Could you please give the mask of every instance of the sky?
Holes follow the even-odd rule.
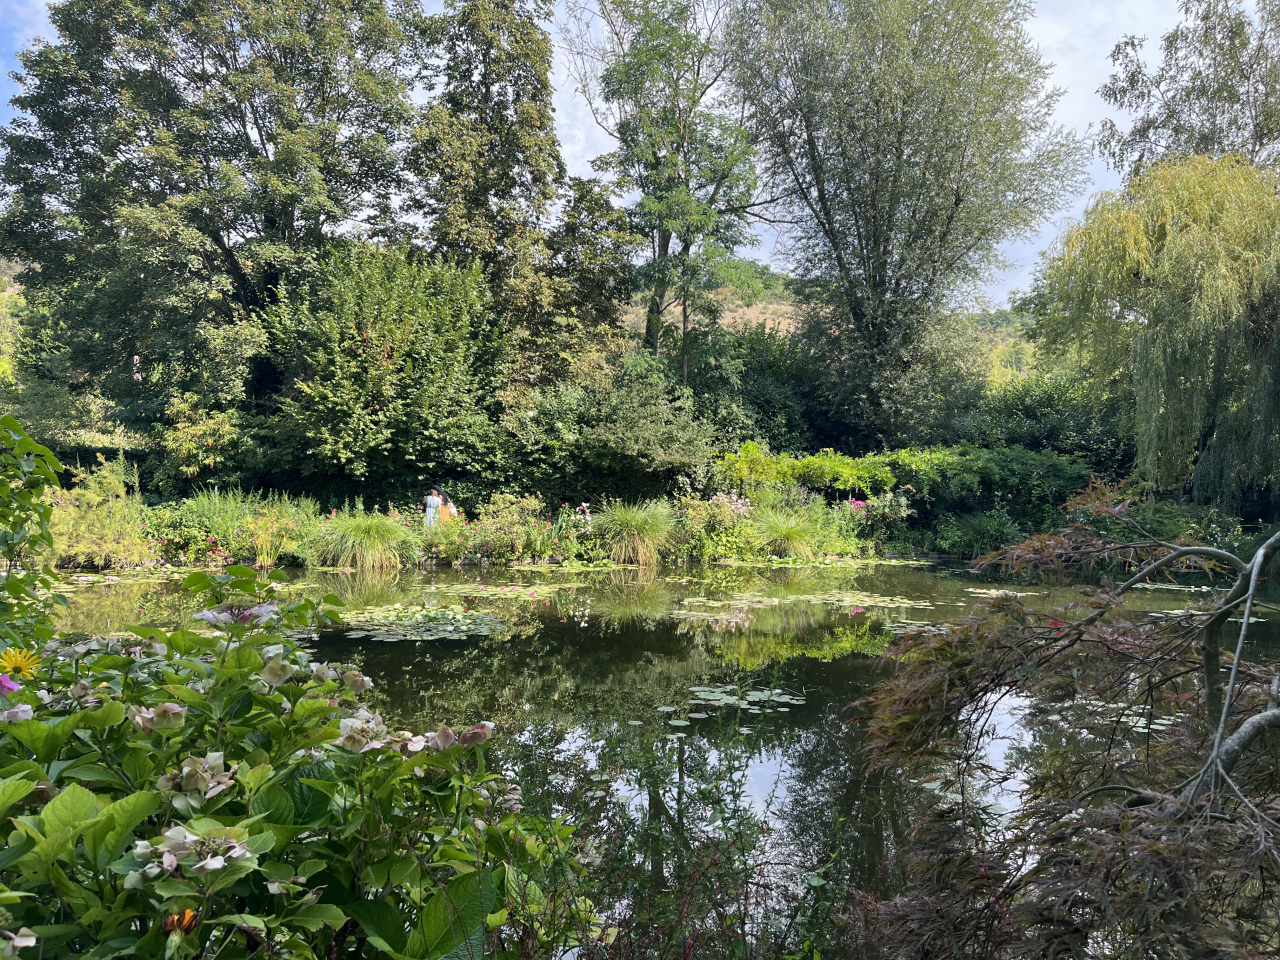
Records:
[[[1125,33],[1149,37],[1149,51],[1178,18],[1177,0],[1039,0],[1028,29],[1048,61],[1054,64],[1052,83],[1065,91],[1058,109],[1058,123],[1082,132],[1108,115],[1108,109],[1096,92],[1109,75],[1108,53]],[[1067,217],[1080,215],[1091,192],[1117,187],[1120,179],[1096,159],[1091,167],[1092,184],[1066,211],[1046,223],[1036,236],[1008,245],[1003,253],[1011,266],[994,277],[982,295],[996,305],[1004,305],[1011,290],[1026,289],[1039,255],[1059,233]],[[575,175],[590,175],[590,159],[610,149],[610,139],[596,127],[584,101],[577,94],[567,74],[563,55],[558,53],[555,73],[557,126],[567,167]],[[7,74],[16,67],[15,54],[35,38],[51,36],[44,0],[0,0],[0,60],[4,65],[0,88],[0,122],[6,122],[12,114],[7,102],[17,89]],[[772,234],[762,233],[760,247],[750,254],[767,262],[777,262]]]

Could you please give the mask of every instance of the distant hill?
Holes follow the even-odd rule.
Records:
[[[721,307],[720,323],[729,327],[764,324],[772,328],[790,330],[794,321],[796,302],[791,290],[792,280],[788,275],[775,271],[767,265],[747,263],[742,281],[718,288],[712,295]],[[643,331],[649,291],[639,291],[624,313],[626,325],[636,331]],[[668,307],[668,321],[678,320],[678,311]]]

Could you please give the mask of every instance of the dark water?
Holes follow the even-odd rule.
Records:
[[[897,880],[895,852],[910,823],[919,790],[869,770],[853,705],[887,668],[872,656],[885,634],[960,615],[980,604],[995,586],[926,566],[877,565],[836,568],[713,567],[695,570],[453,570],[384,576],[330,573],[299,575],[289,589],[315,596],[336,592],[345,602],[349,627],[322,634],[313,644],[320,659],[359,663],[375,683],[376,702],[390,724],[417,732],[493,719],[500,732],[492,752],[524,785],[527,809],[571,818],[597,846],[595,901],[633,915],[641,904],[685,926],[732,929],[753,942],[795,936],[797,920],[832,883],[892,896]],[[67,628],[102,633],[132,621],[173,627],[196,610],[174,578],[150,577],[73,584]],[[478,623],[489,633],[446,636],[404,622],[404,605],[455,609],[460,631]],[[1135,591],[1131,603],[1139,609],[1176,609],[1203,595],[1175,590]],[[1276,623],[1257,622],[1249,655],[1264,658],[1280,648]],[[1049,606],[1058,598],[1042,587],[1016,587],[1030,604]]]

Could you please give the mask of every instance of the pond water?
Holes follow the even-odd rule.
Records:
[[[756,939],[795,921],[811,894],[833,880],[891,896],[897,879],[895,851],[921,798],[919,789],[867,771],[851,706],[886,668],[872,656],[885,634],[956,616],[978,605],[996,585],[927,565],[884,563],[841,567],[720,566],[658,570],[440,569],[388,576],[329,572],[296,574],[289,588],[316,597],[336,593],[344,603],[344,628],[323,633],[312,645],[319,659],[358,663],[375,682],[376,702],[390,725],[420,732],[446,722],[457,728],[485,719],[498,723],[497,759],[520,778],[529,810],[571,816],[596,843],[597,901],[633,915],[640,904],[695,916],[701,902],[709,925],[721,928],[733,918]],[[188,621],[195,601],[179,589],[180,576],[153,575],[113,580],[68,577],[70,605],[66,629],[110,633],[132,622],[169,628]],[[1182,590],[1135,591],[1132,602],[1141,609],[1176,609],[1192,598]],[[737,877],[728,904],[706,904],[716,871]],[[1259,623],[1256,655],[1280,647],[1273,624]],[[1055,599],[1045,588],[1016,587],[1038,606]]]

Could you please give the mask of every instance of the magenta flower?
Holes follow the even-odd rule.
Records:
[[[7,694],[15,692],[20,689],[20,684],[12,680],[9,674],[0,674],[0,692]]]

